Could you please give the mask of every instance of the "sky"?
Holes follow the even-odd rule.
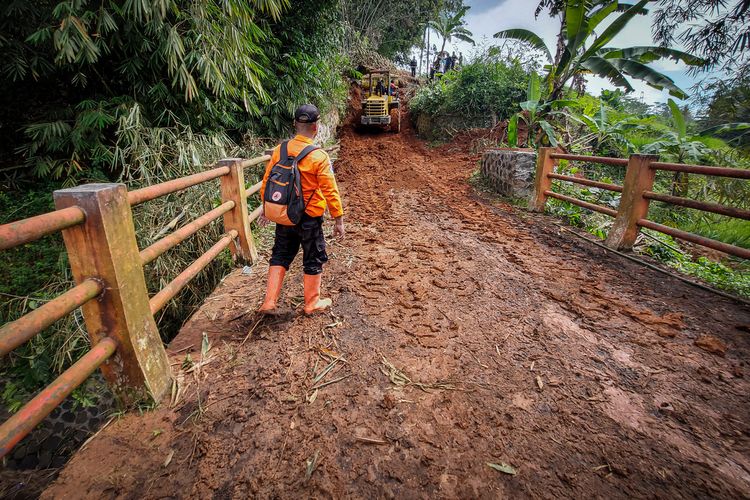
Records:
[[[539,1],[535,0],[464,0],[471,8],[466,17],[467,27],[473,34],[478,46],[500,42],[492,38],[495,33],[504,29],[517,28],[526,28],[542,36],[553,55],[560,24],[559,18],[550,18],[544,13],[536,20],[533,14]],[[651,36],[651,15],[635,17],[626,27],[608,46],[614,47],[654,45]],[[654,61],[650,66],[672,78],[678,86],[688,93],[697,79],[687,74],[686,65],[670,60]],[[634,96],[641,98],[647,103],[666,102],[670,96],[667,91],[659,91],[638,80],[630,79],[631,83],[635,89]],[[588,76],[587,92],[599,96],[601,89],[614,89],[613,85],[604,79]],[[474,50],[469,44],[461,42],[447,44],[451,50],[461,51],[466,57]],[[617,18],[614,14],[611,19]]]

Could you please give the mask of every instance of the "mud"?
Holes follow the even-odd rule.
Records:
[[[176,403],[142,415],[130,414],[106,428],[71,460],[43,498],[245,498],[249,497],[320,498],[509,498],[750,497],[750,385],[747,378],[750,312],[738,304],[620,258],[560,230],[558,221],[479,196],[467,182],[479,159],[462,140],[432,150],[416,139],[406,123],[401,135],[344,132],[336,171],[346,200],[348,238],[328,246],[331,259],[324,276],[324,290],[334,299],[333,313],[310,318],[294,315],[272,323],[259,321],[250,312],[261,302],[265,265],[257,265],[249,275],[233,272],[187,324],[170,348],[182,391]],[[296,308],[302,299],[300,258],[285,286],[284,303]],[[198,362],[203,331],[213,344],[201,363],[184,362],[187,351]],[[706,351],[705,335],[718,340],[723,356]],[[497,464],[514,475],[489,467]]]

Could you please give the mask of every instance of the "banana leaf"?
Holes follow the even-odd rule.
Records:
[[[507,129],[508,139],[509,146],[514,147],[518,147],[518,114],[515,114],[510,118]]]
[[[750,129],[750,123],[740,122],[734,122],[711,127],[703,130],[698,133],[699,136],[711,136],[727,132],[731,132],[745,130]]]
[[[589,20],[588,25],[589,32],[593,31],[602,21],[617,10],[619,3],[615,0],[614,0],[595,12],[591,15]]]
[[[637,3],[619,16],[603,31],[601,35],[597,37],[589,48],[584,53],[581,57],[581,60],[585,60],[595,55],[597,51],[603,47],[613,39],[618,34],[622,31],[622,30],[634,16],[639,15],[644,6],[651,0],[642,0]]]
[[[671,112],[677,133],[680,139],[684,139],[687,134],[687,129],[683,114],[673,99],[670,98],[668,101],[668,106]]]
[[[545,133],[552,147],[557,147],[558,144],[555,135],[554,128],[547,121],[541,120],[539,123],[539,125]]]
[[[544,53],[549,61],[553,61],[552,55],[541,37],[529,30],[523,29],[508,29],[495,33],[493,37],[500,39],[513,39],[529,43],[531,45]]]
[[[706,60],[692,54],[682,51],[665,47],[651,46],[638,46],[621,49],[615,48],[603,48],[598,51],[598,54],[607,59],[631,59],[643,63],[649,63],[660,59],[667,58],[676,61],[681,61],[686,64],[692,66],[702,66],[706,64]]]
[[[610,59],[609,62],[624,73],[634,78],[644,81],[649,85],[660,90],[667,89],[672,96],[684,99],[688,97],[686,93],[676,85],[672,79],[637,61],[624,59]]]
[[[611,61],[598,56],[594,56],[580,62],[580,65],[592,73],[596,75],[607,79],[616,85],[625,88],[627,93],[635,90],[622,73],[620,69],[613,65]]]

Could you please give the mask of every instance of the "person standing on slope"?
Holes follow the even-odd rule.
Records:
[[[285,275],[301,246],[303,251],[304,289],[304,313],[310,314],[327,309],[332,305],[331,299],[320,299],[323,264],[328,261],[322,226],[324,213],[327,207],[334,220],[334,238],[343,238],[345,232],[341,199],[330,159],[326,152],[312,143],[318,131],[319,110],[312,103],[298,107],[294,115],[296,136],[274,148],[271,159],[267,165],[260,192],[263,197],[263,211],[260,223],[265,224],[270,219],[276,222],[275,239],[270,263],[265,300],[258,311],[263,314],[272,315],[278,313],[277,304]],[[278,190],[285,189],[284,183],[277,181],[271,171],[284,173],[285,169],[292,169],[292,162],[296,163],[301,183],[301,196],[303,211],[299,220],[294,223],[286,215],[286,206],[281,212],[274,202],[281,199]],[[267,191],[270,175],[272,183]]]

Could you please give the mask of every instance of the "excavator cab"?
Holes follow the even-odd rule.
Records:
[[[362,86],[365,91],[365,98],[362,103],[362,112],[360,120],[361,125],[384,127],[396,132],[400,132],[401,124],[400,102],[395,89],[395,84],[388,70],[375,70],[364,74]]]

